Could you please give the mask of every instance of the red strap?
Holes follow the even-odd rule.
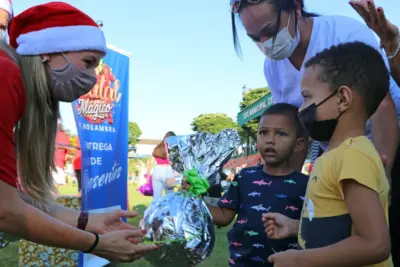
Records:
[[[81,211],[80,215],[78,219],[78,229],[85,231],[88,221],[88,216],[89,216],[88,212],[84,211]]]

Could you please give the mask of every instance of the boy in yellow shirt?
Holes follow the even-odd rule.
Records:
[[[304,101],[298,116],[312,139],[329,143],[324,153],[316,162],[311,173],[300,221],[296,221],[278,214],[264,214],[263,219],[268,238],[279,239],[298,234],[299,243],[303,250],[291,250],[271,255],[269,260],[276,267],[329,267],[364,266],[387,267],[394,266],[390,257],[390,241],[388,225],[388,196],[389,186],[381,160],[371,141],[365,135],[366,120],[374,113],[389,90],[389,74],[381,55],[373,48],[358,41],[334,46],[319,53],[306,63],[302,83],[302,94]]]

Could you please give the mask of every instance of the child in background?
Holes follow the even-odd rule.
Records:
[[[331,47],[317,54],[306,63],[302,84],[302,93],[304,100],[299,116],[310,137],[318,141],[328,141],[329,145],[323,155],[317,159],[311,173],[300,223],[278,214],[266,214],[264,218],[267,235],[271,238],[277,239],[297,235],[297,228],[299,243],[304,250],[291,250],[273,255],[268,259],[276,267],[309,267],[364,266],[387,267],[393,266],[390,256],[390,241],[388,225],[388,197],[389,185],[381,159],[373,144],[365,135],[365,126],[368,119],[377,109],[389,90],[389,74],[382,57],[375,49],[362,43],[354,42]]]
[[[242,169],[235,177],[227,193],[222,197],[217,206],[208,205],[216,226],[229,226],[237,214],[237,220],[228,234],[230,255],[229,264],[237,267],[244,266],[249,267],[272,266],[267,260],[268,256],[275,252],[297,247],[297,241],[294,237],[278,241],[267,239],[262,222],[262,214],[268,212],[276,212],[284,214],[293,219],[299,219],[307,184],[308,177],[296,171],[289,164],[290,159],[295,151],[300,151],[305,144],[306,135],[297,116],[297,107],[284,103],[270,106],[262,116],[259,125],[257,143],[259,152],[264,160],[265,165]]]
[[[162,197],[163,190],[165,191],[165,195],[174,193],[174,188],[168,184],[168,179],[175,179],[177,175],[176,173],[172,168],[169,162],[166,148],[165,141],[168,137],[175,136],[175,133],[170,131],[166,133],[163,139],[154,149],[152,154],[153,158],[149,163],[147,177],[149,177],[151,172],[152,177],[153,197],[153,201],[156,201]],[[153,166],[153,161],[155,163]]]

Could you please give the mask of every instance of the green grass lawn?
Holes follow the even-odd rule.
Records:
[[[198,266],[203,267],[222,267],[228,266],[228,260],[229,256],[228,249],[228,244],[226,236],[227,232],[230,227],[220,229],[216,229],[216,244],[211,257]],[[0,249],[0,267],[11,267],[18,266],[18,245],[19,244],[15,243],[4,249]],[[136,188],[130,184],[129,189],[129,198],[131,207],[137,210],[142,214],[152,199],[149,197],[145,197],[136,191]],[[71,195],[76,194],[77,190],[77,185],[67,185],[60,189],[61,194]],[[119,264],[116,266],[123,266],[148,267],[152,266],[144,260],[139,260],[134,263],[126,264]],[[136,226],[141,218],[136,218],[128,221],[130,223]]]

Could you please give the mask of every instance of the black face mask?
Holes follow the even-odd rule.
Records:
[[[330,95],[318,104],[312,104],[303,110],[298,114],[299,119],[303,125],[303,126],[313,140],[324,142],[330,140],[334,132],[337,125],[338,120],[341,115],[341,113],[336,119],[332,119],[319,121],[316,120],[316,115],[317,107],[321,105],[337,93],[336,91]]]

